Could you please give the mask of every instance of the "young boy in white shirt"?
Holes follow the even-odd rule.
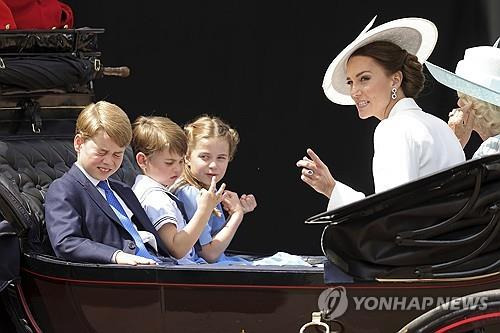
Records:
[[[136,157],[136,161],[143,174],[137,175],[133,189],[141,204],[159,234],[162,241],[168,249],[170,254],[182,264],[195,263],[195,252],[194,247],[217,204],[223,200],[225,186],[224,184],[216,191],[216,182],[213,178],[210,188],[201,192],[198,198],[198,209],[188,222],[182,204],[168,189],[182,173],[185,155],[187,150],[187,139],[183,130],[171,120],[165,117],[150,117],[140,116],[133,124],[132,148]]]

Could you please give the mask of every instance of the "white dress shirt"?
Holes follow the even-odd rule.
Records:
[[[118,194],[110,187],[111,191],[112,191],[127,215],[127,216],[132,222],[135,228],[138,232],[142,240],[145,244],[148,243],[157,251],[158,251],[156,239],[153,234],[147,231],[141,230],[137,230],[137,226],[133,223],[132,218],[133,214],[132,212]],[[103,189],[97,186],[99,180],[93,177],[89,174],[86,171],[82,166],[75,162],[75,164],[89,180],[96,188],[102,196],[106,199],[105,193]],[[108,185],[109,187],[109,182]]]
[[[373,175],[376,193],[387,190],[465,161],[465,156],[462,148],[455,134],[444,121],[423,111],[412,98],[403,98],[394,105],[388,117],[380,122],[374,131]],[[329,199],[328,211],[361,199],[366,196],[363,194],[336,180],[336,184]]]

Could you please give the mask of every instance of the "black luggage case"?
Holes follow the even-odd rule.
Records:
[[[104,29],[80,28],[82,29],[48,30],[13,30],[0,32],[0,136],[43,134],[42,129],[46,130],[50,129],[51,133],[73,134],[75,120],[82,109],[94,101],[93,79],[101,77],[103,70],[99,58],[101,54],[98,48],[98,35],[104,32]]]

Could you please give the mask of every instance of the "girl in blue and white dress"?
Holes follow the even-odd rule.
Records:
[[[188,146],[183,175],[170,189],[183,203],[189,219],[197,209],[197,198],[201,189],[208,189],[214,176],[217,183],[224,177],[229,163],[233,158],[239,139],[238,133],[217,117],[202,116],[184,127],[188,140]],[[240,263],[245,264],[250,263],[236,256],[228,256],[224,254],[242,221],[245,214],[254,210],[257,204],[255,198],[252,194],[238,196],[238,194],[226,189],[222,203],[215,208],[199,239],[199,245],[196,249],[196,254],[209,263]],[[228,218],[224,216],[222,207],[227,212]]]

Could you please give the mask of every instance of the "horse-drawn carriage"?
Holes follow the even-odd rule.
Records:
[[[89,62],[90,76],[72,86],[37,89],[21,87],[2,88],[0,100],[0,213],[3,220],[0,224],[0,297],[12,321],[4,328],[20,332],[283,332],[313,331],[347,332],[436,331],[445,332],[470,330],[480,326],[494,333],[498,315],[498,296],[494,289],[500,288],[500,235],[500,156],[496,155],[469,162],[338,209],[312,217],[306,223],[325,223],[321,241],[325,257],[303,257],[311,266],[262,266],[174,265],[157,267],[109,265],[68,262],[54,257],[44,229],[44,196],[51,182],[70,168],[76,158],[73,148],[74,122],[80,110],[93,100],[92,80],[100,72],[96,39],[101,30],[78,29],[46,32],[7,32],[0,35],[0,56],[8,66],[10,57],[29,56],[49,52],[69,55]],[[127,149],[122,168],[113,176],[130,185],[138,172],[131,150]],[[453,299],[479,292],[483,293],[462,299]],[[312,322],[310,315],[317,312]]]

